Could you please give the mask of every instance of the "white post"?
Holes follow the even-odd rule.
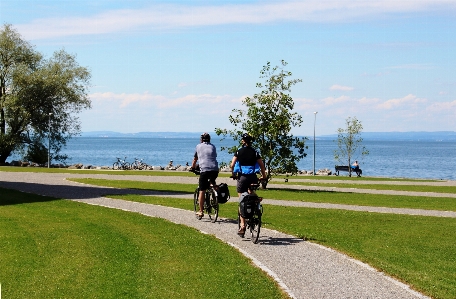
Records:
[[[315,138],[315,130],[316,120],[316,116],[318,112],[314,112],[314,138],[313,138],[314,143],[313,154],[314,152],[313,157],[313,173],[314,177],[316,175],[315,168],[315,164],[316,150],[315,141],[316,143]]]
[[[51,132],[51,128],[50,121],[52,113],[49,113],[48,124],[48,131],[49,129],[48,134],[48,168],[50,168],[50,144]]]

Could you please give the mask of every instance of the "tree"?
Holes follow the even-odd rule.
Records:
[[[369,154],[369,152],[362,144],[363,139],[361,136],[361,134],[363,127],[360,121],[355,117],[348,117],[346,120],[346,128],[339,128],[337,131],[338,135],[337,142],[338,148],[334,152],[334,156],[336,160],[342,163],[348,160],[349,175],[351,178],[351,169],[350,165],[353,157],[359,155],[364,156]]]
[[[57,51],[49,59],[45,59],[7,23],[0,31],[0,163],[4,163],[13,151],[26,151],[29,157],[35,156],[33,151],[43,152],[43,149],[47,149],[47,137],[51,140],[52,159],[63,161],[66,157],[60,154],[61,149],[71,137],[80,133],[80,124],[76,114],[85,109],[90,108],[91,104],[87,94],[90,78],[90,72],[84,67],[79,66],[74,56],[67,53],[63,50]],[[52,112],[51,122],[49,118]]]
[[[283,59],[280,66],[271,67],[270,62],[265,65],[260,73],[260,78],[265,78],[265,83],[256,83],[257,87],[263,89],[260,93],[256,94],[252,97],[246,97],[241,103],[246,106],[247,110],[237,109],[233,109],[229,119],[230,123],[234,125],[235,128],[231,130],[216,128],[216,134],[223,136],[222,141],[228,134],[241,145],[241,137],[242,133],[247,132],[254,137],[253,147],[257,148],[261,153],[267,173],[268,181],[275,175],[279,173],[287,173],[296,174],[298,170],[296,163],[301,159],[306,156],[305,138],[294,137],[290,132],[293,127],[299,127],[302,122],[302,117],[298,114],[292,111],[294,108],[294,102],[292,98],[289,94],[292,86],[303,80],[298,79],[288,80],[292,73],[284,70],[287,64]],[[239,148],[235,146],[231,148],[222,148],[230,153],[234,153]]]

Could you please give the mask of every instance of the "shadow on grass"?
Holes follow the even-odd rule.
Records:
[[[0,206],[19,204],[38,202],[44,202],[63,199],[76,200],[89,199],[102,197],[108,194],[113,195],[126,195],[130,194],[141,195],[159,195],[166,196],[187,194],[182,192],[160,191],[133,189],[121,189],[95,186],[75,185],[52,185],[24,182],[8,182],[0,181]],[[9,189],[22,192],[20,193],[8,190]],[[40,196],[34,196],[31,194],[42,195]]]

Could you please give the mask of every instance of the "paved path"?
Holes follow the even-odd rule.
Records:
[[[428,298],[412,290],[407,286],[362,263],[330,249],[272,230],[262,229],[259,244],[253,244],[248,238],[242,239],[236,235],[237,223],[228,219],[224,219],[212,225],[206,217],[201,221],[197,221],[191,211],[134,202],[104,198],[103,194],[113,194],[132,193],[132,190],[124,190],[111,188],[90,186],[76,183],[66,180],[67,177],[94,177],[103,178],[103,175],[53,174],[0,172],[0,186],[38,194],[79,201],[85,203],[136,212],[149,216],[163,218],[173,222],[196,228],[205,233],[211,234],[231,245],[253,260],[256,264],[271,275],[294,298],[389,298],[393,299],[410,298]],[[125,177],[109,176],[109,179],[152,180],[187,182],[191,181],[196,184],[196,178],[165,178],[150,177],[146,178],[129,176]],[[153,195],[155,192],[135,190],[136,193]]]

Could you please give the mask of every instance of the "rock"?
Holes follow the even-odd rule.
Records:
[[[21,165],[21,161],[18,161],[14,160],[9,164],[12,166],[20,166]]]
[[[231,172],[231,168],[228,166],[227,165],[223,166],[220,170],[220,172]]]
[[[327,176],[332,174],[332,171],[329,169],[321,169],[315,174],[320,175],[325,175]]]

